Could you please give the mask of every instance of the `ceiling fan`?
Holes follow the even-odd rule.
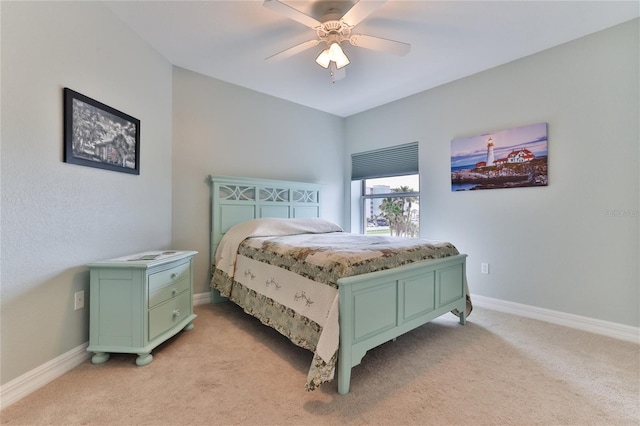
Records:
[[[323,17],[318,20],[279,0],[264,0],[263,5],[271,10],[298,22],[314,30],[317,37],[294,46],[268,57],[267,60],[286,59],[324,42],[325,47],[316,58],[316,62],[324,68],[329,68],[333,83],[346,75],[344,68],[350,61],[342,49],[341,42],[347,41],[354,46],[385,52],[401,56],[407,54],[410,50],[410,44],[369,35],[351,33],[352,29],[388,0],[359,0],[343,14],[340,9],[332,6],[337,2],[327,2],[328,8]]]

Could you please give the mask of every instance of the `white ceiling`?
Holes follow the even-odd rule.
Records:
[[[345,117],[517,59],[640,16],[640,3],[636,1],[465,1],[389,0],[356,27],[355,32],[411,43],[411,53],[402,57],[342,44],[352,63],[346,67],[346,78],[332,84],[328,71],[318,66],[314,60],[321,49],[321,45],[282,61],[264,61],[269,56],[316,36],[313,30],[263,7],[262,0],[208,1],[106,1],[107,6],[130,27],[174,65],[257,91],[340,116]],[[283,1],[319,20],[328,7],[337,6],[345,9],[355,1]]]

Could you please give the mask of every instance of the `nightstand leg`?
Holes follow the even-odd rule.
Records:
[[[146,354],[142,353],[144,354],[138,354],[138,356],[136,359],[136,365],[139,366],[144,366],[149,364],[153,360],[153,356],[150,354]]]
[[[466,312],[462,311],[459,311],[459,324],[461,325],[465,325],[466,323]],[[466,308],[467,307],[463,308],[466,309]]]
[[[183,329],[183,331],[190,331],[194,329],[194,325],[193,322],[190,322],[190,323],[186,325]]]
[[[91,361],[94,364],[100,364],[105,362],[109,360],[110,356],[110,354],[109,353],[101,352],[94,352],[96,353],[92,356]]]

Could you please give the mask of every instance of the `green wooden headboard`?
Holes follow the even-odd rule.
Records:
[[[211,186],[211,266],[219,242],[226,231],[232,226],[245,221],[257,218],[295,218],[320,217],[320,190],[323,185],[310,183],[210,175]]]

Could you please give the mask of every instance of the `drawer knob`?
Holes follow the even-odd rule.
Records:
[[[172,291],[172,295],[175,296],[177,294],[177,290],[175,287]]]
[[[175,279],[178,275],[177,273],[172,273],[170,276],[171,279]]]
[[[180,316],[180,312],[179,309],[175,309],[173,312],[174,317],[178,317]]]

